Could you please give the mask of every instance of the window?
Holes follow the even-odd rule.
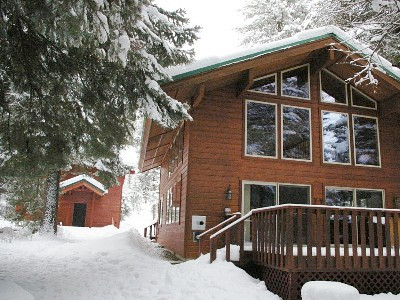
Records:
[[[290,185],[279,184],[279,204],[309,204],[310,202],[310,186]]]
[[[300,66],[281,72],[281,95],[290,97],[299,98],[310,100],[310,91],[309,70],[309,64]]]
[[[311,161],[311,113],[310,109],[306,108],[295,107],[282,105],[282,158],[296,160]]]
[[[326,70],[322,70],[320,73],[320,101],[328,103],[333,103],[347,105],[347,86],[345,82],[332,73]]]
[[[383,208],[383,192],[378,190],[356,190],[356,203],[358,207],[379,208]]]
[[[373,166],[380,166],[379,136],[378,135],[378,122],[377,118],[357,115],[353,115],[353,128],[354,148],[356,165]]]
[[[323,161],[328,163],[351,164],[350,154],[349,129],[349,124],[348,115],[344,113],[332,112],[326,111],[322,111],[322,129],[323,151]]]
[[[173,201],[173,197],[172,188],[170,188],[167,193],[166,213],[166,224],[168,224],[172,223],[172,211],[173,207],[172,205]]]
[[[277,158],[276,144],[277,128],[276,104],[272,104],[247,100],[246,103],[246,129],[245,154],[251,156],[260,156]]]
[[[384,208],[384,194],[383,190],[345,188],[335,187],[326,187],[325,192],[326,205],[351,207],[354,206],[358,207],[375,208]]]
[[[275,95],[277,94],[276,89],[277,84],[276,83],[276,74],[271,74],[273,75],[269,75],[254,79],[252,86],[249,89],[249,91],[260,93],[271,94]]]
[[[163,206],[164,198],[165,197],[161,196],[159,210],[159,225],[163,224],[163,217],[164,219],[163,212]]]
[[[364,94],[353,87],[351,87],[351,96],[352,106],[357,107],[372,109],[376,110],[377,108],[377,102]]]

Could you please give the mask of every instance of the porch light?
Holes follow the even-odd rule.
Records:
[[[232,193],[231,186],[229,185],[225,193],[225,199],[228,200],[232,200]]]

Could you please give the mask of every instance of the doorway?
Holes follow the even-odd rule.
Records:
[[[83,227],[85,226],[86,210],[87,205],[83,203],[75,203],[74,205],[74,209],[72,226]]]

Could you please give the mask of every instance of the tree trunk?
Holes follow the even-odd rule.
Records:
[[[45,209],[42,227],[40,231],[42,235],[43,234],[47,234],[51,233],[56,234],[57,232],[57,222],[58,200],[59,191],[60,171],[58,170],[51,170],[48,175],[46,179],[46,184],[47,188]]]

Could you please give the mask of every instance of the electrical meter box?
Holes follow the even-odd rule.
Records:
[[[192,216],[192,230],[205,230],[206,228],[206,216]]]

